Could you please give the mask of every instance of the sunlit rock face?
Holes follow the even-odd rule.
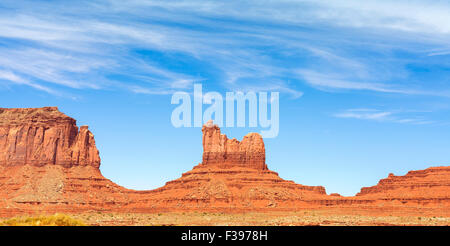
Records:
[[[36,166],[53,165],[58,165],[66,167],[78,166],[88,166],[99,167],[100,163],[99,153],[96,147],[93,134],[89,131],[87,126],[77,127],[74,119],[63,114],[55,107],[47,107],[43,108],[5,109],[0,107],[0,165],[6,166],[25,165],[27,164]]]
[[[220,128],[211,121],[209,121],[202,127],[203,139],[203,159],[202,164],[209,166],[213,165],[223,167],[221,168],[232,167],[244,167],[262,170],[267,170],[267,166],[265,162],[265,146],[262,137],[257,133],[251,133],[246,135],[241,142],[235,139],[228,139],[226,135],[221,134]]]

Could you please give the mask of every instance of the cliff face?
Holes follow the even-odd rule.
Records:
[[[37,166],[52,165],[59,165],[64,167],[81,166],[88,166],[99,167],[100,163],[99,153],[96,147],[93,135],[89,130],[87,126],[83,126],[78,129],[75,120],[58,111],[57,107],[46,107],[44,108],[18,109],[6,109],[0,108],[0,165],[4,166],[31,165]]]
[[[256,133],[251,133],[245,136],[241,142],[235,139],[228,139],[226,135],[222,134],[219,127],[210,120],[209,122],[202,127],[203,139],[203,159],[202,164],[209,166],[219,166],[223,168],[232,167],[245,167],[260,170],[267,170],[267,166],[265,162],[265,149],[262,137]]]
[[[86,126],[77,127],[75,120],[62,113],[55,107],[11,109],[0,108],[0,216],[28,212],[76,211],[90,209],[98,209],[121,205],[128,202],[128,190],[115,184],[102,176],[99,169],[100,159],[93,135]]]
[[[420,199],[425,201],[429,199],[437,200],[442,199],[450,199],[450,167],[432,167],[424,170],[410,171],[405,176],[396,176],[391,173],[388,177],[379,181],[377,185],[370,187],[363,187],[356,197],[367,198],[371,197],[378,198],[383,198],[412,199]]]

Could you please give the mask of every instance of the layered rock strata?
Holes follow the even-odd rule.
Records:
[[[370,187],[363,187],[360,192],[355,196],[360,197],[392,197],[408,199],[412,199],[414,198],[419,199],[434,198],[432,199],[447,198],[450,196],[450,167],[441,166],[443,167],[432,167],[424,170],[410,171],[405,176],[397,176],[391,173],[389,174],[387,178],[380,180],[377,185]]]
[[[43,108],[19,109],[8,109],[0,108],[0,166],[34,165],[32,166],[59,165],[64,167],[81,166],[92,166],[98,168],[100,164],[100,160],[99,153],[96,147],[93,134],[89,131],[87,126],[77,127],[74,119],[69,117],[58,111],[57,107],[47,107]]]
[[[206,166],[213,166],[225,168],[230,167],[241,167],[252,168],[258,170],[267,170],[267,166],[265,162],[265,146],[262,137],[256,133],[251,133],[245,136],[241,142],[235,139],[228,139],[226,135],[222,134],[219,127],[210,120],[202,127],[203,139],[203,159],[202,164]]]

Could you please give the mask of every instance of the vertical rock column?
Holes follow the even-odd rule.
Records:
[[[245,136],[241,142],[235,139],[228,139],[226,135],[222,134],[219,127],[210,120],[202,127],[203,139],[203,159],[202,164],[207,165],[215,165],[224,168],[236,166],[243,167],[252,168],[260,170],[267,170],[267,166],[265,163],[265,149],[262,137],[257,133],[251,133]]]

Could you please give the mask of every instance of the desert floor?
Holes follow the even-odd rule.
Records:
[[[414,226],[418,225],[429,226],[450,226],[450,217],[424,216],[372,216],[352,214],[341,214],[337,215],[321,211],[300,211],[298,212],[278,212],[264,213],[260,212],[240,213],[181,212],[159,213],[118,213],[96,212],[87,212],[75,214],[47,214],[23,216],[18,216],[11,218],[0,218],[0,225],[81,225],[104,226],[301,226],[305,225],[314,226],[391,226],[395,225],[402,226]]]
[[[363,226],[370,225],[378,226],[395,225],[405,225],[409,226],[418,225],[441,226],[450,226],[450,217],[444,217],[388,216],[337,215],[331,215],[323,213],[319,211],[301,211],[303,212],[283,213],[247,213],[237,214],[215,213],[190,212],[180,213],[158,213],[150,214],[128,213],[94,213],[72,214],[71,217],[78,219],[89,225],[136,225],[169,226],[197,225],[212,226],[282,226],[313,225],[322,225],[326,226],[331,225],[336,226],[359,225]]]

